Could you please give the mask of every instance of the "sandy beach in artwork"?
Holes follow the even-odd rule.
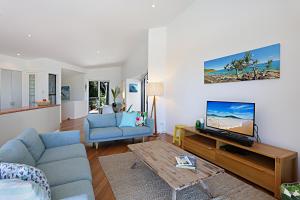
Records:
[[[242,81],[257,80],[276,79],[280,78],[280,44],[276,44],[268,46],[236,54],[215,59],[204,62],[204,83],[209,84],[213,83],[236,82]]]
[[[230,131],[243,133],[247,135],[252,136],[253,132],[253,120],[241,119],[238,118],[224,117],[211,116],[207,116],[207,125],[211,127],[214,127],[227,130]]]
[[[205,73],[205,77],[204,82],[207,83],[218,83],[231,82],[235,82],[251,80],[256,80],[271,79],[275,79],[280,78],[280,73],[281,72],[273,70],[275,71],[270,71],[265,73],[261,72],[258,72],[257,77],[255,78],[253,73],[246,73],[242,75],[241,74],[239,79],[237,79],[236,75],[231,74],[215,75],[210,75],[209,73]]]

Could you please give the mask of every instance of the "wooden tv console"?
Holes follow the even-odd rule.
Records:
[[[224,139],[206,134],[200,132],[194,128],[187,127],[183,129],[183,135],[182,148],[195,154],[215,164],[264,188],[274,193],[275,198],[280,198],[280,185],[284,182],[292,182],[297,181],[297,152],[292,151],[264,144],[260,143],[254,143],[252,147],[247,147],[226,139]],[[231,152],[225,149],[225,145],[228,147],[232,146],[239,151],[235,152]]]

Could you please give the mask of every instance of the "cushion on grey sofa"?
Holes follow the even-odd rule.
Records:
[[[90,128],[100,128],[111,127],[115,127],[116,125],[116,121],[115,114],[113,113],[111,114],[103,114],[105,115],[97,114],[89,114],[87,117],[88,120],[90,125]]]
[[[37,164],[41,164],[50,162],[63,160],[73,158],[82,157],[86,158],[87,156],[85,148],[83,144],[72,144],[74,145],[69,145],[52,148],[46,149],[42,156],[38,161]]]
[[[0,148],[0,162],[18,163],[22,164],[26,164],[31,166],[35,166],[36,164],[35,160],[34,159],[25,146],[20,140],[11,140],[6,143]]]
[[[121,127],[120,129],[122,130],[123,134],[123,136],[133,136],[144,135],[151,134],[152,133],[152,129],[148,127],[144,126],[140,126],[142,127]]]
[[[58,200],[81,195],[83,194],[87,194],[88,196],[88,200],[94,200],[94,195],[92,185],[90,181],[86,180],[81,180],[79,181],[73,182],[51,187],[52,200]]]
[[[32,155],[35,160],[37,162],[45,150],[45,147],[43,143],[35,129],[31,128],[27,128],[29,129],[26,129],[16,138],[22,141],[28,150]]]
[[[70,159],[58,161],[42,164],[37,165],[37,168],[41,169],[45,173],[49,183],[51,187],[75,181],[83,180],[87,180],[91,181],[92,180],[89,162],[86,158],[73,158],[71,159]]]
[[[122,120],[123,112],[118,112],[120,113],[116,113],[116,124],[118,128],[119,126],[120,125]]]
[[[120,137],[122,136],[122,132],[120,128],[116,127],[107,127],[105,128],[96,128],[90,129],[90,138],[93,139],[104,139]]]

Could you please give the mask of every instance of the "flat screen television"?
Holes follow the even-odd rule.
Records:
[[[206,127],[208,127],[223,130],[228,132],[241,134],[250,137],[254,137],[255,111],[255,103],[232,102],[212,101],[207,101],[206,123]]]

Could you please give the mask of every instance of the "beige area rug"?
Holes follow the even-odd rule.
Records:
[[[159,177],[152,172],[146,165],[141,162],[133,169],[130,168],[136,160],[136,158],[133,153],[129,152],[127,153],[117,154],[108,156],[104,156],[99,158],[102,167],[110,184],[116,199],[119,200],[167,200],[171,199],[171,188]],[[275,198],[241,181],[230,175],[225,173],[208,179],[205,182],[209,188],[214,200],[270,200]],[[177,193],[177,200],[206,200],[210,199],[202,189],[200,185],[196,185],[178,192]]]

